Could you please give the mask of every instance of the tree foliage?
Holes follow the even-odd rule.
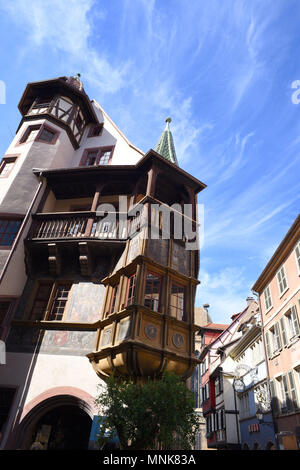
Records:
[[[160,380],[149,379],[146,383],[136,383],[132,381],[126,381],[112,376],[108,378],[105,391],[101,392],[96,401],[100,410],[100,414],[105,417],[102,420],[99,437],[99,443],[101,447],[110,440],[117,433],[122,449],[162,449],[166,450],[173,449],[191,449],[194,443],[195,435],[199,428],[199,422],[198,417],[194,410],[194,395],[174,373],[164,373]]]

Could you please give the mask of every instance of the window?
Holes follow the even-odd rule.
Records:
[[[32,107],[33,109],[38,108],[47,108],[51,104],[52,98],[53,97],[40,97],[36,99]]]
[[[134,303],[135,297],[136,276],[136,275],[137,274],[134,274],[128,278],[127,292],[126,305],[127,306],[128,306]]]
[[[37,140],[43,141],[44,142],[53,143],[57,136],[57,132],[52,130],[51,130],[45,126],[44,125],[37,137]]]
[[[171,287],[170,306],[170,313],[171,315],[179,320],[184,320],[185,314],[184,306],[185,296],[185,287],[181,285],[173,283],[172,283]]]
[[[41,282],[38,287],[38,288],[32,307],[30,315],[30,319],[38,320],[61,321],[63,317],[72,284],[70,283],[63,283]]]
[[[52,282],[47,282],[43,283],[40,283],[39,285],[31,311],[30,318],[33,319],[37,320],[41,320],[45,318],[46,314],[47,307],[51,292],[53,284]]]
[[[203,402],[209,399],[210,396],[209,383],[206,383],[202,388],[202,400]]]
[[[284,267],[283,265],[277,273],[277,278],[280,295],[281,295],[286,291],[288,287],[287,280]]]
[[[41,126],[39,125],[31,125],[33,126],[28,126],[21,138],[19,142],[19,143],[23,143],[35,140],[39,132]]]
[[[68,298],[69,293],[71,286],[71,284],[67,283],[65,284],[58,284],[58,285],[55,290],[54,295],[54,299],[53,299],[51,311],[48,320],[58,321],[62,320],[66,305]]]
[[[286,316],[288,322],[289,340],[293,339],[294,337],[299,335],[300,331],[299,325],[299,321],[296,307],[293,305],[290,309]]]
[[[15,238],[20,227],[22,221],[21,220],[5,219],[0,219],[0,246],[5,247],[9,247],[12,245]]]
[[[88,137],[96,137],[101,135],[103,130],[103,123],[100,124],[96,125],[95,125],[90,128],[88,135]]]
[[[270,310],[272,307],[272,300],[271,295],[270,288],[271,287],[267,286],[264,291],[264,295],[265,307],[266,311]]]
[[[161,276],[155,274],[148,271],[146,275],[146,281],[144,301],[144,305],[150,309],[155,311],[159,311],[160,303],[161,281]]]
[[[297,264],[298,270],[300,274],[300,240],[296,246],[295,251],[295,252]]]
[[[224,377],[220,376],[216,378],[215,383],[215,391],[216,395],[218,395],[222,393],[223,391],[223,378]]]
[[[116,284],[112,289],[111,297],[111,301],[109,311],[109,313],[114,313],[115,309],[117,296],[119,284]]]
[[[250,406],[249,393],[244,393],[240,398],[240,418],[243,419],[249,416],[250,414]]]
[[[278,323],[274,323],[276,324],[269,330],[271,334],[272,342],[272,348],[271,352],[274,354],[278,353],[281,349],[281,340],[279,327]]]
[[[36,125],[28,126],[28,127],[21,138],[19,142],[19,143],[23,143],[37,140],[38,141],[47,142],[45,143],[53,144],[55,143],[59,134],[60,133],[56,130],[44,124],[42,125]]]
[[[80,165],[83,166],[90,166],[109,165],[111,160],[113,151],[113,147],[106,148],[86,149],[83,155]]]
[[[291,410],[291,401],[289,395],[289,391],[288,387],[287,376],[284,374],[278,379],[277,380],[279,384],[280,396],[280,403],[281,413],[285,413]]]
[[[17,159],[17,156],[12,156],[10,157],[6,156],[5,158],[4,156],[0,165],[0,176],[3,177],[8,177],[14,166]]]
[[[288,372],[289,383],[290,391],[290,397],[292,401],[292,408],[295,409],[299,409],[300,406],[299,397],[296,384],[294,372],[297,372],[293,370],[292,370]],[[298,373],[299,375],[299,370]]]

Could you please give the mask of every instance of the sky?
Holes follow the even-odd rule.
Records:
[[[30,7],[27,0],[0,1],[0,85],[6,89],[5,104],[0,104],[0,152],[3,156],[21,120],[17,105],[25,87],[28,82],[80,73],[86,91],[90,98],[97,100],[131,142],[145,152],[156,145],[168,116],[172,118],[171,127],[180,167],[208,185],[199,195],[198,203],[204,205],[204,236],[196,301],[198,307],[208,302],[211,319],[217,323],[230,323],[232,315],[244,309],[252,286],[299,213],[300,185],[300,104],[292,87],[300,77],[299,37],[300,1],[294,0],[31,0]]]

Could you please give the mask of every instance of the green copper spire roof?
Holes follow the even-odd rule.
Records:
[[[178,164],[172,133],[171,133],[169,125],[171,121],[171,119],[169,116],[166,120],[166,126],[163,132],[162,133],[158,143],[155,149],[155,151],[171,162],[179,166]]]

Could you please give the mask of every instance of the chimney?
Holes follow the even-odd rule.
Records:
[[[251,303],[252,302],[254,301],[254,298],[249,296],[246,298],[246,300],[248,307]]]

